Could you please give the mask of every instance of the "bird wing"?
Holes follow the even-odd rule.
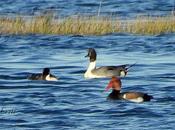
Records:
[[[31,74],[28,78],[28,79],[33,80],[42,80],[42,74]]]
[[[123,71],[127,70],[126,66],[128,65],[121,65],[119,66],[104,66],[97,68],[93,70],[92,71],[93,74],[98,76],[98,75],[110,77],[115,76],[120,76],[120,72]]]
[[[138,92],[126,92],[122,93],[123,98],[126,99],[135,99],[139,97],[143,97],[144,95],[144,93]]]

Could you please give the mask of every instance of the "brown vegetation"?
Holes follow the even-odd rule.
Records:
[[[26,18],[22,16],[17,16],[14,18],[4,17],[0,17],[0,33],[3,34],[30,34],[58,34],[65,35],[69,34],[82,35],[101,35],[109,33],[113,33],[122,32],[126,33],[145,34],[153,35],[155,34],[168,33],[175,32],[175,16],[153,17],[149,16],[145,17],[146,16],[138,17],[133,20],[121,20],[117,18],[95,16],[87,17],[83,17],[79,16],[75,17],[71,17],[56,19],[51,15],[47,15],[45,16],[35,16],[27,18]]]

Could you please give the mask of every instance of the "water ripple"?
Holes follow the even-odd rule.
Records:
[[[0,111],[1,122],[3,122],[2,129],[7,129],[12,127],[16,129],[82,129],[114,129],[115,126],[120,129],[125,129],[129,128],[140,129],[146,128],[151,129],[169,129],[174,128],[174,101],[174,87],[175,75],[173,71],[175,63],[174,58],[175,40],[173,34],[167,34],[156,36],[144,36],[125,34],[108,34],[110,35],[98,36],[54,36],[32,35],[1,35],[0,40],[1,57],[0,58],[0,102],[1,106]],[[154,99],[150,102],[141,104],[137,104],[125,101],[114,101],[112,102],[105,100],[109,92],[103,92],[110,79],[93,79],[85,80],[83,76],[89,62],[85,57],[88,47],[96,47],[97,55],[97,66],[109,65],[130,64],[137,63],[129,71],[126,77],[122,78],[123,84],[123,91],[141,91],[153,95]],[[49,67],[52,73],[61,79],[55,82],[41,81],[33,81],[27,80],[27,76],[33,73],[41,73],[44,67]],[[4,110],[11,110],[11,113]]]

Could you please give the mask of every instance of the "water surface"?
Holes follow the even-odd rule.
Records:
[[[174,129],[175,113],[174,109],[175,105],[174,88],[175,76],[174,72],[175,68],[175,62],[174,58],[175,48],[175,39],[174,34],[169,34],[154,36],[144,36],[125,34],[110,34],[102,36],[62,36],[40,35],[1,35],[0,40],[0,97],[1,111],[0,115],[1,129],[15,129],[19,130],[28,129],[75,129],[79,130],[90,129],[128,129],[132,127],[134,129]],[[104,92],[104,89],[109,81],[109,79],[97,79],[85,80],[82,75],[86,69],[89,61],[84,57],[87,53],[88,47],[95,47],[98,55],[97,60],[97,66],[106,65],[132,64],[138,62],[130,71],[126,77],[122,79],[123,83],[123,91],[139,91],[147,93],[154,96],[154,101],[139,104],[123,101],[116,101],[112,102],[105,100],[109,92]],[[52,73],[60,78],[58,82],[38,81],[30,81],[25,78],[32,73],[41,72],[44,67],[50,67]],[[3,111],[10,110],[7,112]]]
[[[157,16],[170,14],[173,9],[175,4],[174,0],[87,0],[89,1],[81,0],[4,0],[0,1],[0,14],[3,15],[7,16],[7,15],[11,16],[18,15],[36,15],[43,14],[49,11],[53,12],[58,16],[65,16],[85,14],[90,15],[97,15],[99,11],[100,2],[101,4],[100,15],[104,15],[111,16],[111,15],[118,16],[126,18],[131,17],[135,17],[138,15],[146,15]]]
[[[0,129],[5,130],[25,130],[32,129],[36,130],[40,129],[79,130],[117,130],[126,130],[130,129],[141,130],[164,129],[169,130],[175,128],[175,90],[175,59],[175,34],[163,34],[155,36],[148,36],[125,34],[117,34],[110,34],[102,36],[84,36],[40,35],[0,35],[0,125]],[[87,48],[94,47],[98,53],[97,62],[97,66],[108,65],[130,64],[137,63],[130,71],[126,77],[122,79],[123,85],[123,91],[139,91],[148,93],[154,97],[153,101],[139,104],[123,101],[107,101],[106,98],[110,92],[104,92],[104,89],[109,81],[109,79],[98,79],[84,80],[83,74],[87,67],[89,62],[84,56],[87,55]],[[33,15],[43,14],[48,11],[52,11],[58,16],[67,16],[80,14],[97,15],[99,7],[100,0],[91,0],[87,1],[79,0],[5,0],[0,2],[0,16]],[[124,18],[131,18],[141,14],[152,15],[165,15],[169,14],[173,8],[174,0],[149,0],[145,1],[137,0],[108,0],[102,2],[100,15],[113,15],[120,16]],[[27,76],[33,73],[40,73],[44,67],[49,67],[52,73],[60,78],[58,82],[38,81],[33,81],[27,80]]]

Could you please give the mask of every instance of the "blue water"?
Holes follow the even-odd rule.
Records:
[[[18,15],[36,15],[43,14],[46,12],[51,11],[55,13],[55,15],[60,16],[78,15],[80,14],[97,15],[100,3],[101,1],[101,15],[107,15],[107,16],[111,15],[123,17],[134,17],[138,15],[155,15],[157,16],[170,14],[173,9],[175,4],[174,0],[1,0],[0,3],[0,14],[3,15],[8,15],[13,16],[17,14]]]
[[[100,36],[77,36],[71,35],[67,36],[59,35],[0,35],[0,129],[5,130],[26,130],[31,129],[36,130],[40,129],[76,130],[126,130],[130,129],[141,130],[150,130],[154,129],[158,130],[162,129],[171,130],[175,129],[175,71],[175,34],[164,34],[153,36],[147,36],[127,34],[119,34],[111,34]],[[103,92],[110,79],[96,79],[84,80],[83,74],[87,67],[89,62],[85,56],[89,47],[95,48],[98,54],[97,61],[97,66],[106,65],[132,64],[136,62],[138,63],[131,69],[126,77],[122,79],[123,84],[122,91],[138,91],[147,93],[155,97],[152,101],[139,104],[125,101],[107,101],[106,98],[110,92]],[[8,0],[6,1],[0,1],[0,13],[11,16],[15,14],[20,14],[31,15],[51,8],[63,15],[70,15],[78,13],[90,13],[94,14],[98,11],[99,1],[91,0],[87,2],[80,0],[71,1],[39,0],[15,0]],[[103,15],[107,15],[113,12],[122,16],[134,17],[140,12],[162,15],[167,14],[171,11],[173,4],[172,0],[167,1],[147,0],[149,1],[131,0],[122,1],[109,0],[103,2],[101,11]],[[40,73],[45,66],[51,68],[51,72],[60,78],[58,82],[38,81],[29,81],[26,77],[32,73]]]
[[[124,34],[111,34],[103,36],[60,36],[38,35],[1,35],[0,40],[0,99],[1,109],[12,111],[13,112],[0,112],[0,128],[3,129],[41,129],[75,129],[79,130],[90,129],[127,129],[134,127],[133,129],[173,129],[175,126],[175,113],[174,109],[175,105],[175,83],[175,62],[174,58],[175,48],[175,39],[174,34],[168,34],[156,36],[144,36]],[[123,91],[139,91],[147,93],[154,96],[154,101],[139,104],[123,101],[116,101],[112,102],[105,100],[109,92],[104,92],[104,89],[109,81],[109,79],[97,79],[85,80],[82,75],[87,67],[88,61],[85,56],[89,47],[96,48],[98,55],[98,66],[103,65],[114,65],[137,62],[136,66],[131,69],[127,76],[123,80]],[[61,78],[58,82],[37,81],[30,81],[25,78],[32,73],[41,72],[43,67],[50,67],[53,74]]]

